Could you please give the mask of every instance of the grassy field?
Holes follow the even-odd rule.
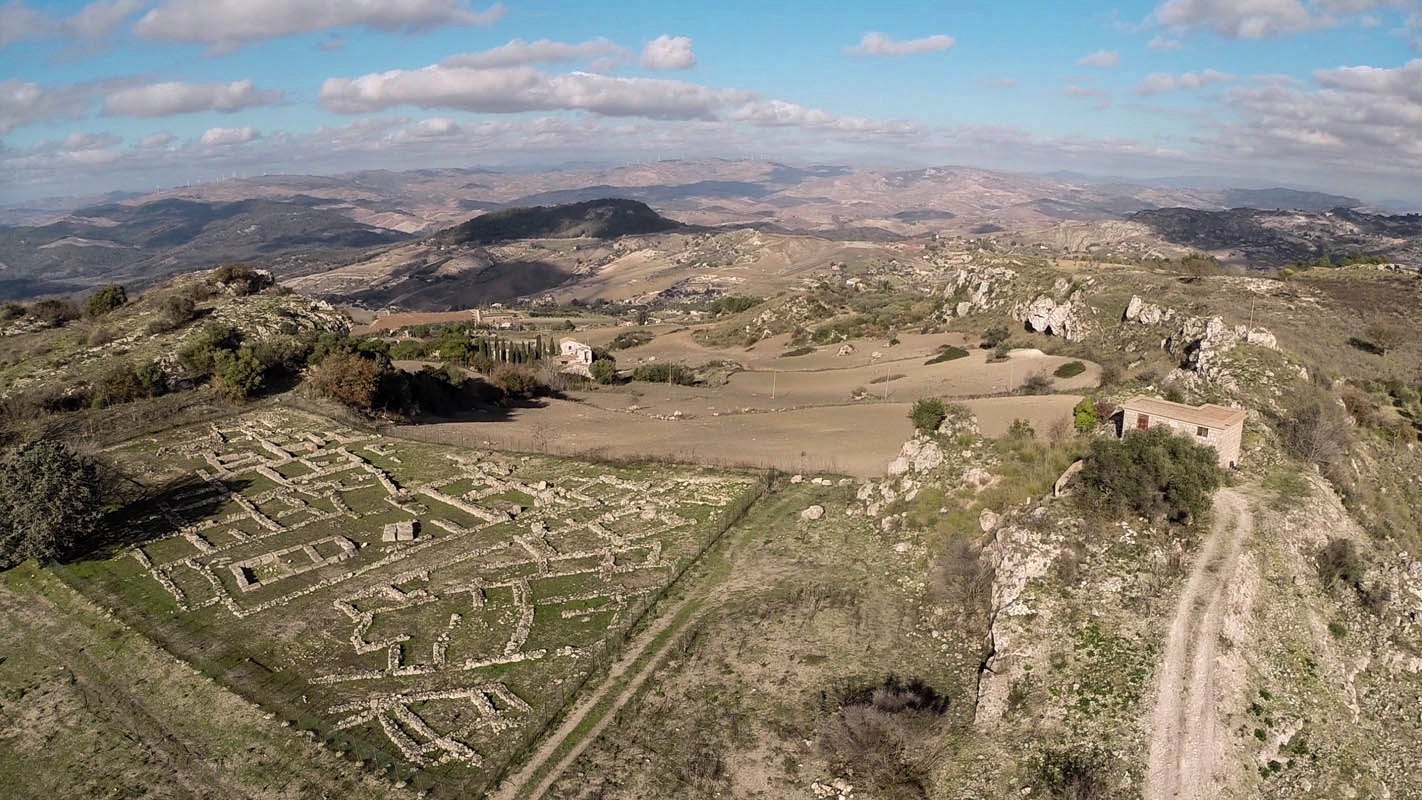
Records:
[[[385,769],[396,779],[449,796],[477,796],[618,648],[626,632],[664,590],[760,491],[758,477],[683,468],[618,466],[423,445],[369,435],[294,411],[273,410],[130,442],[111,452],[159,491],[154,501],[136,505],[116,526],[126,536],[108,554],[58,568],[56,574],[207,674],[352,757]],[[413,541],[385,541],[386,525],[414,521],[419,529]]]
[[[153,798],[403,798],[415,796],[281,725],[276,719],[154,646],[149,640],[71,590],[49,573],[24,565],[0,576],[0,726],[0,796],[17,799],[62,797]]]

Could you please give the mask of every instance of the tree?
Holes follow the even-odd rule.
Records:
[[[0,569],[30,559],[45,560],[67,553],[94,533],[102,516],[100,485],[97,467],[91,460],[75,453],[62,443],[54,440],[39,440],[9,454],[0,464]]]
[[[1001,345],[1005,344],[1011,335],[1009,329],[1004,325],[994,325],[985,331],[980,345],[982,349],[996,349]]]
[[[83,315],[87,318],[93,319],[104,315],[124,305],[128,300],[125,288],[121,285],[113,284],[102,287],[88,298],[83,307]]]
[[[920,398],[913,406],[910,415],[911,420],[918,431],[927,435],[935,434],[947,415],[947,409],[944,403],[939,398]]]
[[[1130,431],[1121,439],[1100,439],[1093,441],[1080,477],[1084,502],[1098,510],[1117,516],[1132,514],[1153,519],[1187,522],[1205,511],[1215,490],[1221,485],[1223,478],[1214,448],[1198,444],[1162,426],[1142,431]]]
[[[52,299],[45,299],[32,304],[27,311],[29,315],[48,327],[57,327],[78,318],[80,314],[78,309],[73,303],[66,300]]]
[[[350,352],[334,352],[307,371],[307,383],[317,394],[357,410],[370,411],[375,408],[386,369],[379,361]]]
[[[1095,430],[1100,424],[1101,419],[1096,404],[1089,398],[1084,398],[1073,409],[1074,425],[1077,431],[1087,433]]]
[[[262,387],[265,375],[265,367],[250,346],[244,346],[235,352],[226,350],[218,351],[215,363],[215,373],[219,390],[230,399],[240,401],[246,400],[256,394]]]
[[[617,377],[617,370],[615,361],[610,358],[598,358],[593,361],[589,368],[590,375],[597,383],[606,385],[614,382]]]

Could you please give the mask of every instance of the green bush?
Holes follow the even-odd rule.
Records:
[[[87,318],[93,319],[107,314],[125,304],[128,298],[124,287],[117,284],[112,284],[99,289],[87,299],[83,308],[83,315]]]
[[[1087,433],[1093,431],[1100,425],[1101,421],[1096,404],[1089,398],[1085,398],[1075,406],[1073,411],[1074,425],[1077,431]]]
[[[786,351],[781,354],[781,358],[789,358],[803,356],[816,352],[816,348],[813,346],[802,346]]]
[[[236,351],[224,350],[217,351],[214,363],[218,389],[229,398],[238,401],[245,400],[257,394],[262,387],[265,379],[265,368],[251,346],[243,346]]]
[[[1061,365],[1054,371],[1053,375],[1058,378],[1071,378],[1086,372],[1086,365],[1082,362],[1078,360],[1074,360]]]
[[[910,413],[910,417],[916,429],[922,433],[930,435],[934,434],[947,416],[947,408],[943,401],[937,398],[922,398],[915,402]]]
[[[154,362],[139,365],[119,360],[104,368],[91,385],[89,395],[91,405],[97,409],[113,405],[161,395],[167,390],[167,379],[160,365]]]
[[[615,382],[617,377],[617,370],[615,361],[610,358],[598,358],[593,361],[589,368],[589,372],[593,380],[600,384],[606,385]]]
[[[1009,329],[1004,325],[994,325],[985,331],[980,345],[982,349],[995,349],[1006,342],[1011,335]]]
[[[1212,447],[1198,444],[1163,427],[1157,427],[1144,431],[1130,431],[1121,439],[1100,439],[1093,441],[1080,478],[1082,500],[1091,508],[1116,516],[1136,515],[1153,519],[1187,522],[1204,513],[1215,490],[1222,484],[1223,474],[1218,465],[1216,452]]]
[[[758,305],[763,302],[763,298],[730,295],[719,299],[711,303],[707,309],[709,313],[715,316],[731,315],[745,311]]]
[[[628,349],[644,345],[652,341],[654,337],[651,332],[639,330],[630,330],[619,333],[608,345],[608,350]]]
[[[9,454],[0,464],[0,570],[34,557],[42,561],[70,552],[95,532],[101,519],[102,500],[97,467],[93,461],[75,453],[62,443],[52,439],[41,439]]]
[[[681,385],[692,385],[696,382],[694,372],[682,364],[670,363],[649,363],[636,366],[632,373],[632,380],[641,382],[658,383],[667,383]]]
[[[73,303],[66,300],[52,299],[45,299],[32,304],[27,311],[30,316],[48,327],[58,327],[78,318],[80,314],[79,310]]]
[[[937,354],[924,363],[926,365],[933,365],[963,358],[968,356],[968,351],[956,346],[948,345],[940,347]]]

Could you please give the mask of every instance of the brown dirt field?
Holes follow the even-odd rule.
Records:
[[[912,432],[908,403],[871,403],[674,420],[608,410],[594,405],[553,399],[543,408],[517,409],[501,422],[460,421],[397,426],[390,433],[407,438],[459,445],[604,458],[650,458],[718,466],[772,467],[787,472],[828,472],[865,477],[879,477]],[[1040,435],[1046,435],[1056,423],[1068,421],[1078,395],[1050,395],[992,398],[963,401],[978,416],[981,429],[988,436],[1001,435],[1016,418],[1027,419]]]

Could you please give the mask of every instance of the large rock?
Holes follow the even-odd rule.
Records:
[[[1137,295],[1132,295],[1124,314],[1124,320],[1136,322],[1145,325],[1154,325],[1171,320],[1174,316],[1174,310],[1155,304],[1146,302]]]
[[[944,453],[937,443],[920,435],[917,435],[904,444],[898,457],[889,464],[887,471],[890,476],[899,476],[910,472],[925,473],[937,468],[944,462]]]
[[[1052,295],[1042,294],[1029,302],[1017,305],[1013,311],[1013,318],[1022,322],[1032,331],[1065,338],[1070,341],[1079,341],[1085,338],[1090,329],[1087,320],[1090,312],[1082,301],[1079,292],[1066,301],[1058,301]]]
[[[808,521],[815,521],[821,519],[825,513],[824,507],[820,505],[812,505],[801,512],[801,518]]]

